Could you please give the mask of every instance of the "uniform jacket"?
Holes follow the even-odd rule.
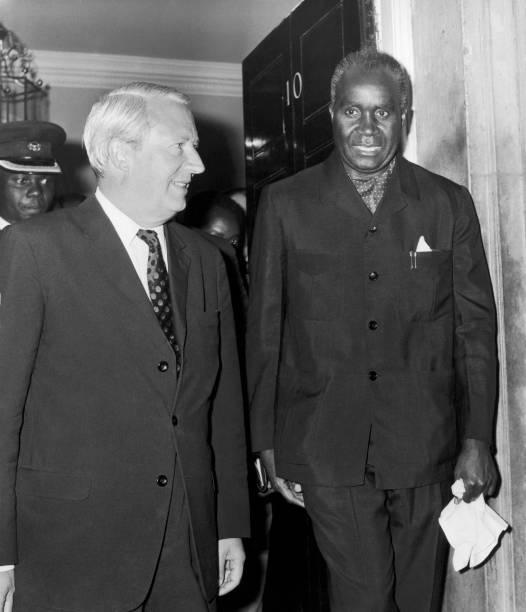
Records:
[[[298,482],[336,486],[362,483],[371,427],[377,487],[402,488],[422,485],[450,478],[462,436],[491,441],[496,391],[496,357],[494,301],[476,213],[468,190],[399,157],[386,193],[374,216],[369,213],[347,176],[336,152],[326,162],[265,188],[261,196],[251,256],[251,295],[248,318],[247,352],[253,450],[275,449],[278,475]],[[412,255],[422,235],[432,251]]]
[[[217,539],[248,535],[245,440],[235,335],[227,281],[220,254],[199,236],[171,221],[166,226],[170,281],[177,339],[182,351],[181,371],[178,376],[176,358],[157,321],[150,302],[117,233],[93,197],[77,207],[55,212],[3,230],[0,237],[0,564],[16,563],[17,592],[26,601],[56,609],[105,611],[137,608],[147,594],[159,555],[176,465],[182,470],[190,519],[195,563],[207,600],[214,598],[217,588]]]

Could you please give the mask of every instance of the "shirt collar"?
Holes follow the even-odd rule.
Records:
[[[0,231],[9,225],[10,225],[10,223],[4,219],[5,218],[0,217]]]
[[[136,236],[138,230],[142,228],[132,219],[110,201],[102,192],[98,186],[95,195],[104,212],[107,216],[114,227],[121,240],[125,246],[129,246]],[[147,228],[156,231],[158,235],[163,234],[163,225],[152,228]]]

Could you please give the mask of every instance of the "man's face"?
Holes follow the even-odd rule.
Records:
[[[47,211],[51,206],[55,191],[55,177],[50,175],[9,172],[0,168],[0,216],[10,223],[27,219],[33,216]]]
[[[213,210],[211,217],[206,225],[202,229],[209,234],[220,237],[229,242],[236,250],[242,247],[242,235],[239,223],[235,216],[227,210]]]
[[[401,112],[398,85],[394,78],[382,69],[368,72],[356,67],[346,71],[336,88],[334,105],[331,110],[333,132],[335,144],[346,169],[355,178],[369,178],[379,173],[387,166],[394,156],[400,143],[402,124],[405,119]]]
[[[191,112],[186,105],[167,99],[161,99],[148,102],[148,119],[151,127],[144,137],[142,145],[130,153],[127,177],[128,185],[132,190],[135,202],[131,204],[130,216],[145,227],[154,227],[163,223],[185,208],[187,191],[193,175],[204,172],[204,166],[196,149],[198,142],[197,132]]]

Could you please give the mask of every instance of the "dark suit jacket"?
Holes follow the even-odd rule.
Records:
[[[162,541],[176,459],[184,478],[196,564],[207,599],[214,598],[217,588],[217,538],[246,536],[248,531],[245,440],[235,335],[227,280],[219,252],[189,230],[173,222],[166,225],[169,265],[177,338],[182,350],[182,371],[177,378],[175,354],[165,338],[123,245],[95,198],[77,207],[51,213],[3,230],[0,241],[0,564],[16,563],[17,590],[25,601],[66,610],[129,610],[141,604],[151,582]],[[159,475],[167,476],[168,486],[158,486]]]
[[[251,293],[248,320],[247,352],[253,450],[275,449],[278,475],[298,482],[336,486],[362,483],[372,425],[377,486],[388,489],[418,486],[449,478],[457,455],[459,436],[491,441],[496,391],[496,355],[494,302],[477,218],[468,190],[400,158],[383,201],[372,218],[347,176],[335,152],[326,162],[265,188],[261,196],[251,257]],[[422,235],[434,251],[410,256]]]

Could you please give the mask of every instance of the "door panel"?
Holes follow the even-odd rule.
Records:
[[[356,0],[325,0],[316,2],[306,1],[299,5],[291,15],[291,51],[293,83],[302,83],[301,96],[294,95],[294,170],[296,171],[323,160],[331,150],[332,140],[332,132],[329,114],[330,92],[330,80],[335,66],[346,53],[360,47],[360,13]]]
[[[290,49],[289,22],[287,18],[243,61],[243,83],[245,138],[247,202],[251,202],[247,210],[247,229],[251,237],[255,213],[255,204],[263,184],[286,176],[292,172],[292,105],[288,102],[287,87],[290,71]]]

